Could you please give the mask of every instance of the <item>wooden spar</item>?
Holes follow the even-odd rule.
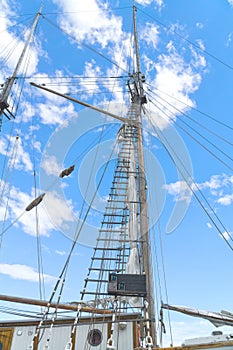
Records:
[[[137,71],[137,79],[135,82],[138,92],[138,102],[139,110],[137,110],[137,116],[138,126],[137,130],[138,134],[138,155],[139,177],[140,208],[140,239],[143,241],[142,246],[142,260],[143,272],[145,272],[148,292],[148,300],[149,305],[148,307],[150,323],[150,335],[152,338],[154,344],[157,344],[156,334],[155,319],[155,311],[153,289],[153,285],[151,265],[151,257],[149,237],[149,231],[147,199],[145,168],[144,155],[142,137],[142,106],[145,101],[145,97],[144,93],[142,77],[141,72],[139,51],[137,30],[136,19],[136,7],[134,4],[133,9],[134,37],[136,55]]]
[[[5,86],[0,96],[0,116],[5,112],[3,111],[9,107],[9,106],[7,101],[9,97],[11,90],[12,87],[17,77],[19,70],[21,66],[27,50],[29,46],[39,20],[43,6],[41,6],[35,18],[33,25],[26,42],[24,46],[21,54],[17,64],[11,77],[8,78],[5,84]]]
[[[75,311],[79,310],[77,305],[66,304],[62,304],[50,303],[46,301],[44,301],[33,299],[17,297],[4,295],[0,295],[0,300],[5,301],[31,305],[40,306],[48,306],[52,308],[55,308],[67,310]],[[83,312],[101,314],[112,314],[112,310],[106,310],[88,307],[89,306],[82,306],[81,311]]]
[[[45,87],[34,83],[32,82],[29,83],[33,86],[41,89],[59,96],[84,106],[109,116],[122,122],[128,124],[135,124],[135,121],[133,122],[126,118],[118,116],[110,112],[106,111],[94,106],[87,103],[71,97],[67,95],[63,94],[51,89]]]

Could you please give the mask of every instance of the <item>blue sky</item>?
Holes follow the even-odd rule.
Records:
[[[231,274],[232,270],[232,251],[221,236],[220,231],[230,245],[232,225],[233,180],[231,158],[232,129],[225,125],[232,126],[233,25],[233,2],[225,0],[188,1],[178,0],[137,0],[137,11],[142,71],[146,76],[145,89],[151,102],[146,105],[150,121],[145,122],[146,163],[148,170],[148,179],[152,184],[149,194],[152,234],[153,238],[152,251],[160,248],[160,233],[163,244],[163,253],[158,255],[159,271],[162,277],[162,256],[164,259],[168,299],[171,304],[182,305],[214,311],[225,309],[233,311]],[[58,97],[41,91],[31,86],[29,82],[44,83],[51,88],[93,104],[98,104],[118,113],[124,113],[126,105],[126,85],[128,68],[132,70],[133,64],[131,60],[132,1],[110,0],[107,5],[104,1],[89,0],[79,4],[74,0],[45,1],[37,31],[28,59],[26,78],[14,125],[4,118],[0,144],[0,161],[2,165],[6,164],[2,177],[3,198],[0,209],[1,219],[6,218],[1,227],[0,274],[0,294],[16,295],[39,299],[36,227],[35,211],[24,213],[24,209],[31,201],[35,193],[33,171],[36,171],[36,194],[46,192],[44,203],[38,207],[38,216],[41,250],[45,283],[45,298],[49,297],[55,281],[61,270],[69,252],[78,222],[77,218],[81,211],[83,197],[90,202],[120,124]],[[24,28],[31,23],[40,5],[39,1],[11,1],[5,0],[0,11],[0,56],[1,60],[0,83],[12,74],[15,62],[21,51],[25,35]],[[110,174],[100,189],[73,255],[63,296],[64,301],[77,300],[86,274],[99,223],[104,209],[104,203],[111,180]],[[208,335],[214,328],[207,322],[171,313],[174,341],[179,343],[185,338],[201,335]],[[191,176],[225,227],[218,223],[220,232],[216,230],[210,218],[216,219],[191,180]],[[61,182],[56,178],[60,170],[75,163],[75,173]],[[190,191],[190,187],[196,195],[210,216],[206,215]],[[162,142],[168,147],[176,162],[176,167],[165,151]],[[123,79],[111,79],[111,86],[103,77],[123,76]],[[97,158],[95,153],[101,132],[103,136]],[[162,281],[161,299],[166,302],[165,285]],[[190,186],[188,188],[179,172],[184,175]],[[1,313],[0,319],[9,318],[8,314]],[[11,52],[9,59],[4,62],[6,52]],[[78,75],[92,78],[85,79],[75,79]],[[111,165],[111,174],[116,156],[115,152]],[[19,45],[13,46],[17,39]],[[87,182],[91,186],[86,190]],[[225,233],[226,228],[230,236]]]

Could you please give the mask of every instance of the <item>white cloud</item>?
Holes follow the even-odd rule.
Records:
[[[147,68],[156,70],[155,78],[150,83],[151,89],[156,88],[161,97],[165,98],[164,92],[166,95],[167,104],[164,103],[158,110],[152,104],[152,117],[160,128],[163,129],[174,120],[175,116],[177,113],[177,109],[183,113],[187,111],[189,107],[195,105],[189,96],[199,88],[202,78],[198,68],[205,66],[205,60],[203,60],[201,55],[191,50],[192,56],[190,62],[186,63],[184,59],[177,51],[172,42],[169,42],[167,46],[167,54],[160,54],[156,63],[148,58],[147,63]],[[170,104],[174,107],[173,112],[168,112],[171,108],[168,104]]]
[[[214,196],[218,197],[217,202],[218,202],[223,205],[227,205],[231,204],[232,199],[233,183],[233,176],[224,174],[220,174],[222,175],[212,175],[210,179],[210,180],[203,182],[198,185],[201,190],[204,189],[209,189],[211,194]],[[227,191],[229,193],[224,193]]]
[[[233,234],[232,232],[225,232],[227,231],[223,232],[221,236],[224,237],[228,242],[230,240]]]
[[[221,197],[217,200],[218,203],[224,206],[227,206],[233,203],[233,194],[227,194]]]
[[[9,27],[15,24],[12,20],[15,14],[12,10],[13,6],[12,5],[10,9],[10,6],[7,1],[2,1],[1,4],[0,14],[1,16],[0,26],[1,40],[1,46],[2,46],[1,50],[2,54],[8,51],[8,57],[5,68],[8,75],[11,76],[15,68],[15,64],[18,60],[23,50],[25,44],[24,40],[22,41],[12,33],[10,32]],[[29,75],[35,73],[37,68],[38,60],[38,53],[36,49],[31,44],[30,51],[30,59],[27,63],[27,72]],[[29,29],[25,34],[25,40],[29,36]],[[21,28],[21,35],[24,29]],[[8,46],[10,42],[11,47]],[[26,66],[22,64],[21,67]],[[6,45],[4,49],[5,42]],[[9,51],[11,53],[9,56]]]
[[[48,209],[49,206],[49,212],[50,218],[56,226],[61,227],[67,222],[74,222],[75,218],[73,211],[72,202],[59,197],[56,192],[47,192],[44,201],[45,205]]]
[[[45,156],[41,164],[41,168],[44,169],[47,175],[53,175],[57,177],[60,173],[62,169],[61,165],[58,162],[56,157],[54,156],[49,155],[45,155]]]
[[[189,203],[192,192],[191,190],[185,181],[178,181],[175,183],[166,184],[162,187],[167,190],[170,195],[174,196],[174,200],[177,201],[185,201]]]
[[[158,26],[153,23],[149,23],[147,22],[140,32],[140,36],[141,40],[146,40],[144,41],[148,44],[146,45],[152,45],[153,48],[156,49],[158,43],[159,37],[159,35]]]
[[[229,33],[229,34],[227,38],[226,46],[229,47],[231,45],[232,41],[233,32]]]
[[[86,62],[84,68],[84,74],[82,74],[86,77],[93,77],[93,79],[91,81],[91,91],[89,84],[86,84],[86,79],[82,78],[80,79],[81,93],[82,91],[81,97],[83,98],[87,97],[89,98],[100,91],[97,83],[98,81],[98,76],[101,76],[101,71],[100,69],[94,60],[93,59],[89,62]]]
[[[11,278],[15,279],[28,281],[33,282],[37,282],[38,284],[39,278],[39,273],[35,271],[32,267],[26,265],[14,264],[0,264],[0,273],[8,276]],[[43,275],[44,281],[45,283],[49,284],[53,284],[56,280],[56,278],[50,275],[45,274]]]
[[[57,95],[35,87],[32,87],[34,93],[40,100],[40,102],[35,103],[32,113],[37,112],[40,117],[40,123],[47,125],[57,125],[64,123],[66,118],[76,114],[74,104],[70,102],[63,97]],[[55,80],[58,87],[51,90],[56,90],[63,94],[69,94],[69,88],[63,83],[59,85],[60,81],[58,79],[63,77],[63,73],[59,70],[56,70],[55,75]],[[47,88],[52,82],[54,85],[54,79],[49,78],[47,74],[40,74],[38,75],[34,75],[34,80],[38,79],[39,82],[43,81],[43,83]]]
[[[163,3],[163,0],[136,0],[136,2],[143,6],[147,6],[153,3],[153,2],[160,7],[162,7]]]
[[[49,237],[51,232],[55,229],[54,224],[60,229],[64,229],[68,224],[68,226],[76,223],[76,217],[73,212],[72,201],[58,196],[56,192],[47,192],[42,202],[37,207],[38,222],[40,235]],[[15,222],[16,227],[21,225],[24,233],[34,236],[38,233],[36,231],[35,208],[30,211],[25,211],[25,208],[32,202],[35,197],[34,193],[34,189],[31,190],[31,194],[21,191],[13,185],[10,190],[8,199],[4,197],[2,205],[4,209],[7,205],[7,218],[9,221],[5,224],[5,228],[9,226],[9,222]],[[3,218],[5,215],[5,211],[1,210],[0,213]]]
[[[198,29],[203,29],[204,26],[203,23],[198,22],[197,21],[196,26]]]
[[[197,183],[197,186],[192,185],[192,189],[196,192],[198,187],[202,191],[209,190],[215,201],[216,202],[224,206],[232,205],[233,201],[233,175],[220,174],[222,175],[214,175],[208,180],[202,183]],[[183,181],[177,181],[177,182],[164,185],[164,187],[170,195],[174,196],[175,201],[183,200],[187,200],[188,196],[189,196],[191,191],[187,184]]]
[[[99,2],[95,0],[86,0],[85,2],[73,0],[54,0],[55,3],[60,6],[63,12],[64,12],[60,18],[60,24],[64,30],[79,41],[85,40],[85,42],[90,44],[99,43],[102,47],[106,47],[109,42],[111,43],[119,40],[121,33],[121,29],[122,25],[121,18],[108,13],[107,4],[102,4],[102,7]],[[78,11],[82,15],[77,16]],[[69,11],[72,7],[72,12]],[[88,12],[87,9],[91,9]]]
[[[233,0],[228,0],[228,2],[232,7],[233,5]]]
[[[14,168],[18,170],[22,170],[27,172],[32,171],[33,167],[32,161],[31,161],[29,153],[24,150],[25,146],[26,146],[23,142],[23,141],[19,136],[13,137],[6,136],[6,138],[1,138],[0,141],[0,154],[5,155],[3,156],[7,155],[10,159],[11,156],[11,159],[9,161],[9,165],[10,167],[14,166]],[[12,146],[13,145],[9,153],[8,144],[9,142]]]
[[[70,116],[74,113],[74,106],[71,104],[62,103],[58,104],[55,105],[53,101],[46,101],[48,102],[38,104],[37,107],[38,107],[38,111],[40,115],[42,123],[50,125],[59,124],[63,123],[64,119]]]
[[[66,255],[66,253],[67,252],[63,251],[56,250],[55,253],[62,256]]]
[[[35,214],[35,210],[32,210],[26,213],[25,209],[31,202],[34,198],[34,189],[32,189],[32,195],[21,191],[17,187],[12,187],[10,193],[8,205],[8,211],[11,222],[15,221],[18,218],[16,225],[21,224],[24,232],[35,237],[36,233]],[[40,235],[45,236],[49,236],[50,231],[54,228],[46,213],[43,207],[43,202],[37,207],[38,209],[39,227],[39,231]]]

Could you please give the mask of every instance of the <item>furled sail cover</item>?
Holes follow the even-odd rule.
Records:
[[[130,149],[129,167],[128,186],[127,197],[128,203],[128,207],[130,215],[129,218],[129,223],[128,232],[130,243],[130,253],[126,268],[126,273],[133,274],[139,274],[140,272],[139,258],[138,245],[137,240],[138,242],[138,232],[137,209],[137,202],[136,179],[136,164],[134,146],[131,142]]]
[[[128,259],[126,266],[125,274],[140,274],[140,267],[138,245],[138,219],[137,215],[138,207],[136,175],[136,161],[135,148],[133,140],[127,137],[126,138],[127,132],[132,133],[131,129],[124,125],[119,131],[118,136],[118,142],[122,144],[122,153],[124,156],[123,160],[123,164],[125,164],[125,171],[128,175],[127,195],[126,198],[127,203],[126,204],[129,211],[128,232],[128,237],[130,244],[130,251]],[[134,307],[141,307],[141,297],[127,297],[128,303]]]
[[[228,325],[229,326],[233,326],[233,314],[226,312],[222,311],[221,313],[213,312],[202,310],[194,309],[189,307],[179,306],[175,306],[166,304],[162,304],[162,308],[180,312],[189,315],[209,320],[209,321],[217,327]]]

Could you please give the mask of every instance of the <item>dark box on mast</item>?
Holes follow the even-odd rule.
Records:
[[[147,295],[146,280],[146,275],[144,274],[122,274],[110,273],[109,275],[108,290],[108,294],[114,295],[131,296],[142,296],[142,297]]]

